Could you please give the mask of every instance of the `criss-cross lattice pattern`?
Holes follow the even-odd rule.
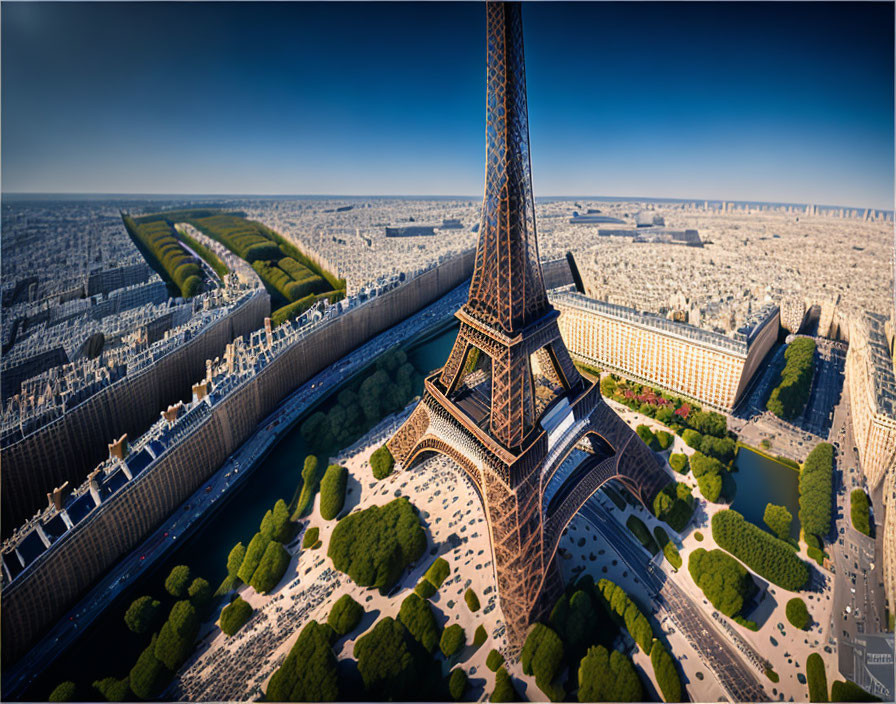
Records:
[[[537,248],[534,207],[532,191],[521,10],[518,3],[487,3],[487,62],[486,163],[485,190],[475,268],[466,309],[470,315],[511,336],[549,310]]]
[[[547,614],[563,587],[555,556],[558,538],[564,526],[601,483],[615,477],[624,481],[649,503],[666,477],[643,441],[603,403],[597,386],[587,386],[572,361],[560,335],[556,313],[547,300],[538,258],[530,173],[521,15],[519,4],[487,3],[488,25],[487,169],[485,194],[476,263],[468,301],[458,314],[461,323],[455,344],[443,368],[426,379],[423,399],[387,444],[397,463],[405,468],[434,451],[455,459],[471,479],[484,505],[494,557],[495,575],[511,653],[519,653],[531,623]],[[571,448],[590,432],[606,439],[616,454],[604,462],[596,455],[573,474],[550,511],[544,504],[545,468],[567,456],[563,448]],[[567,401],[575,422],[551,452],[540,418]],[[536,358],[542,386],[549,386],[552,395],[537,405],[531,359]],[[479,350],[479,365],[469,362],[472,350]]]

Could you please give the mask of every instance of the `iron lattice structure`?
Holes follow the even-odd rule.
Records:
[[[423,399],[387,445],[398,463],[406,468],[434,451],[454,458],[471,479],[484,505],[491,540],[498,591],[511,650],[519,652],[531,622],[542,616],[563,589],[554,555],[563,529],[588,498],[607,480],[619,479],[646,505],[669,480],[641,439],[604,404],[596,385],[586,383],[575,367],[558,331],[557,314],[548,301],[538,254],[531,177],[521,9],[518,3],[488,2],[487,11],[486,180],[478,246],[468,301],[456,314],[460,321],[458,336],[444,367],[426,378]]]

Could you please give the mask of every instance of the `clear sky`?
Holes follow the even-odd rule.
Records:
[[[2,3],[2,189],[7,192],[270,194],[365,194],[474,195],[483,192],[485,12],[480,3],[273,3],[158,3]],[[893,3],[725,3],[525,3],[524,16],[534,183],[536,195],[606,195],[778,201],[893,208],[894,176]]]

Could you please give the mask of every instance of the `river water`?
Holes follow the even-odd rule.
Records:
[[[215,507],[215,513],[163,561],[139,578],[120,594],[69,650],[58,657],[24,694],[23,700],[44,701],[55,686],[64,680],[74,680],[79,687],[78,696],[94,700],[101,696],[90,687],[94,680],[112,676],[120,678],[126,675],[147,643],[147,637],[132,634],[124,624],[123,615],[133,598],[148,594],[161,601],[166,613],[173,599],[164,592],[163,581],[172,567],[181,564],[189,565],[194,576],[204,577],[215,589],[226,575],[226,561],[231,548],[241,540],[246,545],[254,534],[263,515],[280,497],[289,502],[299,482],[304,459],[309,451],[299,432],[302,421],[317,409],[326,411],[334,404],[340,387],[336,389],[300,417],[290,432],[276,445],[243,485]],[[457,333],[457,326],[453,324],[409,344],[406,350],[409,360],[423,375],[445,363]]]
[[[768,503],[785,506],[794,518],[791,524],[791,537],[798,538],[799,532],[798,509],[799,511],[798,472],[789,467],[742,446],[737,455],[735,462],[738,471],[734,476],[736,483],[736,495],[730,507],[741,513],[746,519],[762,528],[767,529],[763,519],[765,508]]]

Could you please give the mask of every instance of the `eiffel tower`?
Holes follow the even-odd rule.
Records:
[[[387,444],[397,463],[406,468],[434,452],[455,459],[472,481],[486,510],[499,596],[511,651],[519,653],[531,622],[544,616],[563,588],[555,557],[561,532],[587,499],[607,480],[618,479],[647,506],[669,480],[646,445],[601,399],[598,384],[588,384],[576,369],[559,333],[557,317],[545,291],[537,244],[531,177],[521,9],[519,3],[487,2],[486,180],[478,243],[468,300],[456,314],[461,326],[445,366],[425,379],[424,397]]]

